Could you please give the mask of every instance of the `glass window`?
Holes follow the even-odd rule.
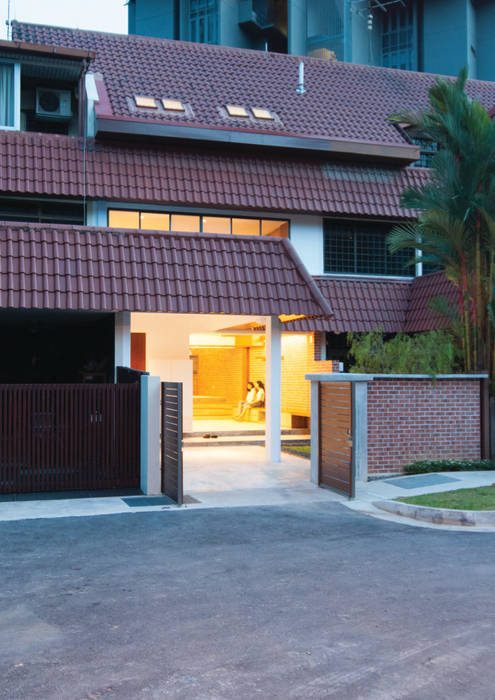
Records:
[[[386,239],[391,227],[384,224],[378,224],[370,222],[336,222],[326,221],[324,232],[324,273],[342,273],[375,275],[414,276],[414,266],[407,265],[408,261],[414,256],[414,250],[404,250],[392,255],[389,251]]]
[[[114,228],[121,228],[140,229],[140,217],[138,211],[120,210],[108,210],[108,226]]]
[[[345,5],[344,0],[311,0],[307,0],[307,51],[308,55],[326,59],[330,59],[333,52],[339,61],[344,59],[344,25]]]
[[[265,219],[261,221],[262,227],[262,236],[268,236],[284,238],[288,238],[289,234],[289,228],[288,221],[276,220],[269,220]]]
[[[242,218],[232,218],[232,233],[236,235],[253,235],[257,236],[260,235],[260,219]]]
[[[217,0],[190,0],[189,5],[189,33],[188,40],[200,43],[218,43],[218,4]]]
[[[143,212],[143,210],[140,214],[140,228],[143,229],[159,230],[166,231],[170,230],[170,215],[165,213],[166,214],[151,212]]]
[[[193,215],[172,214],[171,219],[171,230],[177,232],[200,232],[200,217]]]
[[[202,232],[206,233],[223,234],[231,234],[231,221],[230,217],[224,217],[202,216]]]
[[[0,63],[0,126],[13,128],[16,126],[15,83],[15,64],[4,64]]]
[[[410,70],[417,70],[417,10],[411,1],[405,4],[390,5],[385,13],[381,13],[382,17],[382,65],[386,67]]]

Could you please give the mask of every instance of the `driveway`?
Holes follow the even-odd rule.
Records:
[[[1,570],[0,603],[0,698],[48,700],[177,698],[184,699],[359,698],[365,700],[464,698],[474,700],[492,698],[495,683],[493,589],[495,577],[495,535],[420,529],[370,518],[334,502],[251,508],[228,508],[21,521],[0,523]]]

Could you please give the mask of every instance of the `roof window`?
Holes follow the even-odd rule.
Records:
[[[165,110],[176,111],[184,112],[185,108],[183,104],[180,100],[162,99],[162,105]]]
[[[139,96],[135,96],[134,98],[137,107],[155,109],[157,108],[157,105],[155,99],[151,97]]]
[[[270,111],[266,109],[260,108],[251,108],[251,110],[255,118],[260,119],[269,120],[273,120],[274,118]]]
[[[245,107],[234,105],[227,105],[226,107],[229,115],[235,117],[248,117],[248,113]]]

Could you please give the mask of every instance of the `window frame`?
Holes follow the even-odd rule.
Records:
[[[10,59],[0,58],[0,65],[4,65],[6,64],[14,66],[14,125],[12,126],[4,125],[0,124],[0,130],[19,131],[21,126],[21,67],[20,62]]]
[[[353,247],[356,248],[356,233],[360,233],[357,229],[361,226],[371,225],[372,226],[382,225],[388,229],[384,234],[384,239],[388,233],[398,222],[394,221],[391,222],[382,220],[336,219],[325,217],[323,220],[323,238],[322,242],[323,252],[323,275],[338,277],[367,278],[396,279],[407,280],[414,279],[417,275],[416,265],[409,267],[411,274],[404,274],[380,272],[333,271],[328,269],[326,263],[326,257],[327,235],[331,235],[330,226],[340,225],[352,227],[353,243]],[[354,253],[355,261],[357,261],[356,253]]]
[[[152,214],[168,214],[170,218],[170,226],[173,215],[193,216],[199,216],[200,222],[200,228],[199,232],[191,232],[192,235],[196,233],[210,235],[217,235],[234,236],[244,238],[245,235],[232,233],[232,219],[247,219],[259,221],[259,234],[251,237],[262,238],[280,238],[262,234],[262,221],[275,221],[287,223],[288,227],[287,241],[291,239],[291,218],[245,215],[237,212],[229,214],[213,212],[202,212],[178,210],[176,211],[171,209],[163,210],[141,208],[133,206],[123,207],[107,206],[106,213],[107,227],[111,228],[109,223],[110,211],[137,213],[141,223],[141,213]],[[203,231],[203,217],[230,219],[230,234],[213,234]],[[151,230],[138,228],[132,230]],[[168,232],[174,232],[169,229]]]

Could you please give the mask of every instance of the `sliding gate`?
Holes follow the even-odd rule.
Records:
[[[48,384],[28,385],[0,384],[0,493],[16,493],[91,489],[138,488],[140,481],[140,389],[139,384],[101,384],[97,385],[77,384]]]

